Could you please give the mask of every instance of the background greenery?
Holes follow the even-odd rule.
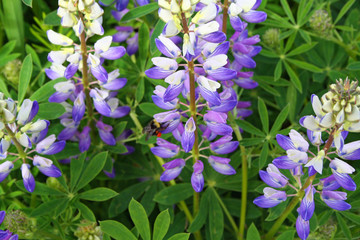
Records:
[[[136,133],[126,141],[136,149],[132,155],[119,155],[127,151],[122,144],[112,147],[99,145],[80,155],[76,143],[67,143],[65,150],[51,158],[58,161],[79,154],[77,161],[71,161],[70,165],[58,164],[65,175],[59,179],[47,178],[38,174],[35,193],[29,194],[23,189],[20,171],[14,171],[0,186],[0,208],[4,210],[21,209],[28,217],[29,224],[19,227],[26,227],[25,239],[77,239],[73,233],[85,224],[83,219],[93,222],[98,220],[106,240],[110,236],[115,239],[188,239],[190,234],[199,231],[205,240],[236,239],[240,214],[242,184],[241,177],[241,155],[245,154],[248,160],[248,196],[246,222],[247,232],[246,239],[255,240],[268,231],[287,205],[288,201],[269,210],[256,207],[252,202],[254,198],[260,195],[264,186],[258,176],[258,171],[284,152],[274,140],[277,133],[287,134],[291,128],[303,131],[298,123],[300,117],[312,113],[310,97],[313,93],[319,95],[326,92],[329,84],[340,78],[358,79],[360,72],[360,2],[355,0],[344,1],[340,0],[264,0],[260,9],[268,13],[268,19],[262,24],[249,24],[249,35],[260,34],[263,50],[255,59],[257,63],[254,79],[259,83],[259,87],[252,90],[237,89],[241,100],[251,101],[254,114],[245,121],[237,120],[238,125],[244,130],[243,140],[239,143],[247,149],[245,153],[237,151],[230,155],[232,165],[239,173],[233,176],[223,176],[206,167],[205,172],[206,186],[200,196],[200,210],[191,223],[187,220],[183,210],[192,207],[193,190],[190,183],[191,166],[186,166],[178,180],[169,184],[158,181],[162,171],[161,160],[150,152],[156,137],[146,141],[140,129],[152,119],[153,114],[162,111],[151,102],[151,96],[155,85],[164,84],[162,80],[148,79],[143,72],[151,66],[150,58],[160,55],[153,41],[164,25],[157,17],[157,2],[133,11],[118,24],[110,14],[112,7],[105,7],[104,22],[105,36],[114,34],[116,25],[132,25],[139,33],[140,50],[134,57],[126,55],[119,60],[108,63],[107,70],[119,68],[122,76],[128,78],[128,85],[118,93],[121,102],[132,107],[131,114],[120,121],[112,119],[117,137],[125,129],[131,129]],[[50,66],[46,58],[49,51],[58,49],[47,40],[46,31],[50,28],[71,36],[72,31],[59,26],[60,21],[56,14],[57,1],[33,0],[1,0],[0,5],[0,91],[15,99],[29,98],[40,102],[39,117],[52,120],[50,133],[59,133],[62,128],[57,119],[65,110],[61,105],[47,102],[47,98],[54,92],[53,85],[64,78],[51,81],[45,77],[44,69]],[[350,211],[340,212],[330,209],[317,197],[315,214],[311,221],[311,234],[309,239],[360,239],[359,191],[348,193],[348,202],[353,206]],[[295,228],[296,214],[292,213],[280,229],[281,235],[275,239],[296,239]],[[110,180],[101,170],[111,171],[112,157],[115,161],[116,178]],[[360,172],[356,172],[354,181],[360,185]],[[348,139],[359,140],[358,135],[350,134]],[[359,169],[359,162],[352,165]],[[91,42],[95,42],[98,38],[92,37]],[[155,29],[151,37],[149,31]]]

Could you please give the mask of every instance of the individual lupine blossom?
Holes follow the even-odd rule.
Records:
[[[18,235],[13,233],[8,230],[0,230],[0,239],[3,240],[18,240]],[[2,224],[5,218],[6,214],[6,212],[4,211],[0,211],[0,225]]]
[[[99,135],[103,142],[109,145],[116,145],[116,140],[111,132],[113,127],[103,122],[103,117],[120,118],[128,114],[131,109],[127,106],[121,106],[117,96],[117,91],[124,87],[127,81],[126,78],[119,78],[120,74],[118,69],[108,73],[102,65],[105,60],[115,60],[120,58],[127,52],[123,46],[111,47],[113,36],[106,36],[101,38],[95,42],[94,46],[87,46],[87,64],[89,71],[94,78],[93,81],[85,85],[81,78],[77,74],[78,71],[83,72],[83,56],[82,49],[70,38],[52,30],[48,30],[47,34],[50,42],[63,47],[60,51],[51,51],[48,55],[48,60],[53,63],[50,68],[44,70],[50,79],[56,79],[60,77],[66,77],[67,81],[56,83],[54,87],[56,91],[49,99],[50,102],[60,103],[65,107],[66,111],[60,118],[61,124],[65,127],[58,136],[60,140],[66,140],[79,141],[79,148],[81,152],[88,150],[91,142],[89,125],[85,126],[80,130],[81,121],[89,110],[86,109],[86,90],[91,98],[96,111],[102,116],[98,119],[95,119]],[[97,3],[89,0],[84,2],[80,1],[61,1],[58,13],[62,18],[62,26],[68,27],[73,26],[76,36],[81,37],[79,36],[86,33],[86,40],[94,34],[103,35],[103,30],[101,24],[103,11]],[[68,62],[67,66],[63,66],[64,62]],[[69,13],[72,20],[70,25]]]
[[[21,168],[24,186],[29,192],[33,192],[35,188],[35,180],[30,170],[31,166],[26,160],[32,161],[32,165],[38,168],[42,174],[51,177],[61,177],[61,171],[55,166],[51,160],[40,155],[53,155],[63,150],[65,146],[65,141],[57,141],[54,134],[46,137],[48,131],[49,121],[40,119],[33,121],[39,110],[39,105],[37,101],[32,101],[28,99],[24,100],[20,109],[12,98],[4,99],[3,93],[0,93],[0,161],[0,183],[6,178],[14,167],[14,163],[22,160]],[[14,145],[16,149],[10,147]],[[38,153],[31,157],[34,153]]]
[[[300,120],[300,124],[308,129],[307,134],[308,138],[317,151],[317,153],[311,153],[309,144],[300,133],[295,130],[291,130],[288,136],[278,134],[276,138],[279,145],[286,151],[286,155],[275,158],[265,171],[260,170],[260,178],[271,187],[282,189],[289,186],[299,192],[295,185],[302,189],[302,186],[306,187],[304,196],[299,195],[299,193],[290,195],[302,198],[300,206],[298,210],[299,215],[296,222],[296,227],[298,234],[301,239],[307,239],[310,231],[310,226],[309,222],[314,212],[315,207],[314,198],[314,193],[319,193],[321,199],[325,204],[334,209],[340,211],[344,211],[350,209],[351,205],[346,202],[347,196],[347,192],[337,191],[341,187],[346,190],[351,191],[356,191],[356,185],[350,174],[354,173],[355,169],[348,163],[344,160],[360,160],[360,141],[345,143],[348,132],[359,132],[357,125],[360,118],[357,102],[359,95],[359,89],[356,81],[351,83],[347,78],[344,82],[341,80],[330,86],[331,90],[322,96],[322,103],[316,95],[312,95],[312,105],[316,116],[305,116]],[[264,188],[264,195],[255,199],[254,203],[260,207],[267,208],[273,207],[286,200],[289,195],[286,195],[286,191]],[[307,178],[316,174],[321,174],[331,172],[331,175],[322,177],[317,183],[315,178],[309,185],[304,186]],[[288,169],[296,182],[293,186],[288,179],[282,174],[279,169]],[[331,135],[327,141],[322,139],[322,132],[328,131]],[[329,171],[324,171],[326,168],[325,161],[329,160]],[[307,167],[307,174],[303,173]]]
[[[118,31],[113,36],[113,42],[117,42],[120,43],[126,41],[127,47],[126,45],[126,50],[128,54],[128,55],[132,55],[136,53],[137,52],[139,47],[138,42],[138,32],[131,26],[117,26],[114,28]],[[112,10],[111,13],[113,16],[115,20],[120,21],[124,15],[130,10],[126,8],[129,2],[128,0],[117,0],[110,4],[110,5],[115,3],[115,6],[116,10]],[[141,6],[143,6],[148,4],[151,2],[148,0],[137,0],[136,3],[134,1],[134,7]],[[107,6],[100,1],[98,2],[102,5]]]
[[[150,149],[155,155],[165,158],[174,158],[162,166],[166,168],[159,180],[169,181],[179,176],[186,163],[192,156],[183,159],[176,156],[182,151],[189,154],[195,143],[195,131],[201,130],[202,140],[199,144],[200,157],[205,159],[214,170],[222,174],[231,175],[236,173],[234,169],[230,164],[230,159],[218,156],[216,154],[227,154],[236,150],[238,146],[238,141],[232,141],[232,129],[227,123],[227,113],[233,110],[238,102],[235,90],[225,87],[222,91],[217,90],[222,86],[218,81],[224,82],[236,78],[236,72],[228,67],[227,53],[230,45],[226,40],[226,35],[219,30],[219,24],[215,19],[220,9],[215,3],[208,3],[189,20],[194,11],[197,1],[183,1],[180,7],[176,1],[159,1],[159,15],[166,23],[163,32],[155,41],[159,51],[167,57],[156,57],[152,59],[155,66],[145,72],[148,77],[158,79],[164,79],[169,85],[168,87],[156,86],[152,99],[157,106],[167,111],[154,115],[155,120],[166,127],[161,133],[172,133],[174,137],[179,143],[173,143],[161,138],[157,138],[157,146]],[[195,91],[196,97],[196,108],[199,116],[196,124],[193,118],[187,115],[188,110],[182,110],[181,105],[189,107],[190,93],[190,79],[188,65],[194,63],[195,80],[197,87]],[[202,191],[204,184],[204,178],[202,174],[204,167],[203,160],[196,159],[193,165],[193,171],[191,182],[194,190],[198,192]],[[185,29],[190,29],[184,35],[182,47],[177,46],[173,37]],[[201,152],[208,149],[212,151],[210,156],[201,155]],[[184,17],[190,26],[182,26]],[[185,63],[178,63],[177,59],[182,59]],[[206,142],[209,146],[200,147]],[[181,100],[180,93],[186,101]],[[205,125],[199,124],[202,120]]]

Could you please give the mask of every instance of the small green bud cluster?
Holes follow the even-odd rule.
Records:
[[[280,41],[280,30],[276,28],[271,28],[267,30],[266,30],[263,36],[263,40],[266,45],[273,49],[277,49],[279,47]]]
[[[323,35],[328,33],[332,28],[331,18],[326,10],[318,10],[314,12],[309,21],[310,25],[311,28],[317,32]]]
[[[21,67],[22,62],[20,60],[16,59],[7,63],[1,71],[2,74],[4,75],[5,79],[9,81],[11,85],[17,88],[19,81],[19,75]]]
[[[7,211],[5,218],[3,223],[5,227],[5,229],[7,229],[11,232],[18,234],[21,239],[24,238],[31,236],[34,229],[34,225],[32,221],[29,219],[25,213],[19,210],[14,210],[10,211]]]
[[[90,222],[86,220],[83,220],[80,225],[74,233],[75,236],[78,237],[78,240],[102,240],[103,238],[103,234],[100,228],[96,223]]]

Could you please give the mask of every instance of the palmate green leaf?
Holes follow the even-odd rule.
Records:
[[[140,110],[146,114],[147,115],[151,117],[153,117],[153,115],[158,113],[163,112],[163,109],[160,108],[153,103],[141,103],[139,106]]]
[[[206,190],[201,196],[198,214],[195,216],[194,220],[190,225],[187,231],[192,233],[200,229],[205,223],[208,216],[209,197],[209,192],[212,189],[208,188]]]
[[[60,198],[58,199],[54,199],[47,202],[41,204],[31,212],[30,216],[33,217],[40,217],[38,216],[48,215],[52,213],[58,208],[62,206],[66,201],[67,203],[69,199],[67,198]]]
[[[39,110],[37,116],[38,117],[42,119],[53,120],[53,119],[57,119],[64,114],[66,110],[63,105],[59,104],[60,103],[49,102],[39,103]]]
[[[337,17],[334,22],[334,25],[344,16],[356,1],[357,0],[350,0],[346,1],[346,2],[340,11]]]
[[[281,77],[282,73],[282,62],[280,59],[276,65],[274,72],[274,80],[276,81]]]
[[[122,224],[116,221],[111,220],[108,220],[104,221],[100,221],[100,226],[102,231],[107,234],[109,235],[113,238],[117,240],[125,240],[123,239],[130,240],[137,240],[133,233]]]
[[[289,53],[286,54],[287,57],[298,55],[302,53],[306,52],[310,50],[317,45],[317,42],[311,42],[313,43],[309,43],[303,44],[289,52]]]
[[[30,46],[31,45],[26,44],[25,49],[27,54],[31,54],[34,64],[38,67],[41,68],[41,62],[39,57],[35,50]]]
[[[288,17],[289,17],[290,21],[294,24],[296,23],[293,15],[291,11],[291,9],[287,1],[288,0],[280,0],[281,4],[283,7],[283,9]]]
[[[53,188],[51,188],[44,184],[39,182],[36,182],[34,192],[33,190],[32,194],[39,195],[44,195],[59,196],[63,196],[66,194]],[[27,192],[23,184],[23,180],[19,180],[15,182],[16,186],[21,190],[25,192]]]
[[[25,58],[24,60],[20,71],[18,89],[18,104],[19,106],[22,102],[24,98],[29,85],[33,69],[33,64],[31,54],[28,54]]]
[[[105,164],[108,153],[106,152],[101,152],[94,156],[86,166],[79,179],[78,183],[77,183],[75,188],[75,192],[80,189],[84,187],[90,182],[100,173],[103,168]]]
[[[39,102],[47,102],[49,97],[56,91],[54,88],[54,86],[56,83],[66,81],[66,79],[64,78],[59,78],[48,82],[34,92],[29,99],[33,101],[35,100]]]
[[[190,236],[190,234],[188,233],[178,233],[174,235],[169,238],[168,240],[188,240]]]
[[[8,91],[7,84],[6,86],[4,78],[0,75],[0,92],[2,92],[5,96],[5,97],[9,98],[11,97],[9,92]]]
[[[350,240],[352,239],[352,235],[350,230],[348,226],[343,218],[338,211],[337,213],[336,211],[336,217],[339,225],[340,225],[342,232],[346,238]]]
[[[32,7],[32,0],[22,0],[24,4],[30,7]]]
[[[287,40],[286,45],[284,51],[284,52],[288,52],[292,47],[296,38],[297,34],[297,31],[294,31],[289,37]]]
[[[138,85],[136,89],[136,93],[135,98],[138,103],[142,101],[145,91],[145,83],[144,83],[145,81],[143,77],[141,77],[139,83],[138,81]]]
[[[90,208],[89,208],[84,204],[78,201],[77,200],[74,204],[74,205],[81,213],[84,218],[92,222],[96,222],[96,218],[94,214]]]
[[[145,210],[148,216],[151,214],[154,209],[156,204],[153,200],[159,188],[162,183],[159,181],[153,181],[150,186],[146,191],[141,199],[140,203],[141,203]],[[126,169],[126,173],[128,172]]]
[[[151,13],[159,8],[157,1],[149,4],[135,8],[132,9],[122,17],[121,22],[126,22],[134,19],[139,18]]]
[[[136,228],[143,240],[149,240],[151,239],[151,235],[149,221],[145,210],[141,204],[134,199],[133,198],[130,202],[129,207],[129,212],[132,220]]]
[[[355,223],[355,224],[359,224],[360,222],[360,216],[357,214],[351,213],[353,212],[344,211],[340,211],[340,213],[348,219]]]
[[[254,126],[250,123],[246,121],[242,120],[236,120],[237,125],[243,129],[243,130],[252,134],[256,134],[254,135],[265,137],[266,135],[259,129]]]
[[[302,84],[298,76],[292,68],[285,62],[284,63],[285,67],[289,76],[291,81],[300,93],[302,93]]]
[[[271,129],[270,134],[273,137],[275,137],[275,133],[276,135],[279,130],[280,130],[282,125],[285,121],[288,115],[289,111],[289,105],[287,105],[279,114],[276,119]]]
[[[302,61],[294,59],[289,58],[285,59],[290,62],[300,68],[316,73],[322,73],[323,71],[322,69],[314,65],[307,62]]]
[[[142,195],[144,191],[151,182],[152,181],[148,181],[144,182],[141,182],[128,187],[119,193],[119,195],[112,199],[112,200],[109,207],[108,212],[109,217],[114,217],[120,214],[126,210],[131,199],[134,198],[136,199]]]
[[[265,165],[267,160],[269,149],[269,147],[267,142],[265,142],[262,147],[259,159],[259,169],[262,169]]]
[[[265,141],[265,139],[263,138],[246,138],[242,139],[239,143],[240,145],[245,146],[250,146],[257,145]]]
[[[305,17],[309,12],[313,4],[313,0],[301,0],[297,11],[297,21],[300,26],[301,26],[307,21],[304,21]]]
[[[260,118],[262,125],[263,129],[267,134],[269,131],[269,120],[267,108],[263,100],[259,97],[258,98],[258,109]]]
[[[10,41],[4,45],[0,48],[0,57],[2,58],[11,53],[14,49],[16,45],[16,40],[11,40],[13,41]]]
[[[215,189],[211,188],[212,191],[210,191],[209,198],[209,224],[210,240],[218,240],[222,239],[224,228],[224,221],[223,212],[215,194],[213,191],[217,191]]]
[[[308,43],[310,44],[312,40],[309,34],[307,34],[309,33],[301,29],[299,31],[300,36]]]
[[[157,48],[156,43],[155,45],[155,40],[161,33],[164,28],[165,24],[166,23],[159,19],[155,26],[152,34],[150,40],[150,51],[152,55],[156,52]]]
[[[149,47],[150,38],[149,27],[148,28],[147,24],[144,23],[140,26],[139,33],[139,46],[142,46],[140,47],[139,48],[139,56],[138,60],[140,63],[141,69],[144,70],[145,70],[146,62],[148,57]]]
[[[60,26],[61,22],[61,18],[57,15],[57,10],[55,10],[46,15],[46,17],[44,19],[44,24],[52,26]]]
[[[280,57],[276,54],[272,52],[265,49],[262,49],[260,53],[260,55],[271,58],[277,58]]]
[[[110,199],[118,195],[118,193],[109,188],[99,187],[100,188],[95,188],[79,194],[79,198],[82,199],[92,201],[105,201]]]
[[[171,205],[175,204],[192,196],[194,193],[193,189],[190,183],[180,183],[163,189],[155,195],[154,201],[164,205]]]
[[[290,231],[286,231],[279,235],[276,239],[277,240],[293,240],[294,238],[295,230],[288,230]]]
[[[349,70],[354,71],[359,71],[360,69],[360,61],[356,61],[358,62],[353,62],[349,64],[346,68]]]
[[[257,229],[255,225],[253,224],[255,223],[252,223],[249,228],[247,232],[246,239],[247,240],[259,240],[261,239],[260,234]]]
[[[162,211],[157,217],[154,224],[153,235],[153,240],[162,240],[165,236],[169,228],[170,224],[170,217],[168,209]]]

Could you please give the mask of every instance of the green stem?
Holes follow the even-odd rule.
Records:
[[[223,210],[229,221],[235,233],[236,236],[238,232],[239,231],[235,222],[229,211],[215,189],[211,187],[211,188],[213,191],[220,204],[223,209]]]
[[[248,181],[248,165],[247,161],[246,150],[244,146],[240,146],[242,163],[242,181],[241,202],[240,219],[238,237],[239,240],[243,240],[244,238],[245,226],[246,215],[247,203]],[[231,112],[229,112],[228,116],[230,124],[232,127],[236,136],[238,141],[242,141],[242,136],[238,126],[236,123],[234,118]]]
[[[22,146],[17,140],[14,133],[9,127],[8,124],[4,124],[5,126],[5,128],[10,137],[14,144],[18,152],[20,158],[21,158],[25,161],[27,155],[24,151]]]
[[[288,216],[293,210],[301,200],[303,198],[305,191],[306,188],[311,185],[316,176],[316,174],[312,175],[313,176],[308,177],[305,183],[298,192],[297,194],[292,200],[285,210],[280,216],[274,224],[270,230],[265,236],[265,240],[271,240],[277,232],[280,227]],[[334,135],[336,131],[341,127],[337,125],[331,130],[329,137],[323,149],[325,151],[325,155],[326,155],[332,144],[334,140]]]
[[[88,58],[86,40],[85,31],[83,31],[80,35],[81,48],[82,62],[82,77],[83,89],[85,96],[85,101],[87,110],[88,118],[88,123],[90,127],[91,131],[91,136],[94,142],[97,139],[95,123],[94,118],[94,113],[92,101],[90,95],[89,82],[88,69],[87,60]],[[83,14],[79,13],[80,18],[84,23],[83,18]]]
[[[194,219],[190,211],[185,202],[186,201],[180,201],[179,204],[179,208],[183,211],[187,218],[190,223],[192,223]],[[136,113],[133,111],[131,112],[130,113],[130,117],[133,121],[139,133],[140,132],[141,132],[143,128],[140,122],[137,117]],[[160,166],[164,165],[165,163],[165,162],[161,157],[154,155],[156,159]],[[176,181],[172,180],[168,182],[171,186],[176,185]],[[152,144],[148,144],[148,147],[151,148],[156,147]]]

